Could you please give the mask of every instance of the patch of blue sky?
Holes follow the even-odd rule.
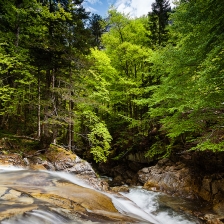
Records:
[[[89,11],[93,13],[101,15],[104,19],[107,15],[107,12],[109,8],[113,5],[117,10],[118,11],[123,13],[128,14],[132,17],[140,17],[144,15],[147,15],[150,10],[151,12],[151,6],[154,1],[155,3],[155,0],[85,0],[83,4],[87,11]],[[172,0],[170,0],[170,3],[172,7],[174,6],[172,2]]]

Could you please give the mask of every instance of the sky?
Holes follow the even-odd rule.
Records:
[[[89,11],[93,13],[101,15],[103,18],[107,16],[107,12],[110,6],[113,5],[118,11],[126,14],[129,13],[131,17],[139,17],[143,15],[147,15],[148,12],[151,11],[151,4],[156,1],[154,0],[84,0],[84,4],[83,4],[87,11]],[[170,6],[173,6],[172,2]]]

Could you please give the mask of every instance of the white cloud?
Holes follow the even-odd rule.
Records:
[[[117,9],[118,11],[126,14],[129,13],[131,17],[140,17],[140,16],[148,14],[149,11],[151,11],[151,6],[154,1],[155,3],[155,0],[116,0],[115,4],[114,5]],[[171,5],[172,6],[173,6],[172,2]]]
[[[93,5],[97,3],[103,4],[102,3],[100,0],[87,0],[87,3],[89,3]]]
[[[85,9],[87,12],[96,13],[99,11],[97,10],[96,9],[89,6],[85,6]]]
[[[94,5],[97,4],[101,4],[103,3],[99,0],[85,0],[83,3],[83,5],[85,8],[87,12],[96,13],[98,13],[98,11],[95,7]],[[92,5],[93,5],[93,7],[89,6]]]

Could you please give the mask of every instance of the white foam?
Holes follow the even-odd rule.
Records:
[[[131,189],[129,193],[122,193],[124,196],[128,198],[134,202],[144,211],[148,214],[151,214],[159,223],[164,224],[195,224],[199,222],[197,222],[180,213],[175,212],[170,209],[171,210],[160,211],[159,208],[158,197],[160,193],[154,192],[150,192],[143,189]]]
[[[148,213],[147,213],[138,206],[137,204],[133,203],[133,201],[120,197],[116,197],[111,195],[107,195],[111,198],[114,205],[118,210],[119,212],[128,216],[136,218],[148,223],[149,222],[155,224],[160,224],[160,223],[157,219],[157,218]]]
[[[9,171],[26,170],[24,168],[20,167],[18,167],[10,165],[0,165],[0,172]]]

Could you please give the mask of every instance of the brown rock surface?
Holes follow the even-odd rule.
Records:
[[[189,168],[185,167],[184,164],[179,164],[181,163],[176,164],[172,163],[166,159],[163,160],[165,161],[161,161],[155,166],[144,168],[138,172],[138,178],[140,182],[144,184],[144,188],[146,189],[150,189],[154,188],[154,189],[169,193],[173,195],[177,195],[182,196],[189,198],[197,198],[198,187],[194,180],[195,178],[191,176]]]
[[[93,189],[85,188],[60,177],[46,172],[28,171],[20,171],[8,173],[1,173],[2,180],[0,184],[0,198],[1,202],[0,209],[0,220],[2,220],[24,214],[27,212],[35,211],[46,207],[51,210],[63,211],[62,215],[68,214],[69,217],[78,215],[79,217],[83,217],[87,220],[97,220],[101,222],[114,221],[122,223],[130,222],[132,223],[138,220],[136,220],[127,216],[123,215],[117,211],[110,197]]]
[[[195,175],[195,172],[192,172],[191,168],[180,162],[175,163],[167,159],[163,159],[157,163],[157,165],[141,169],[138,173],[138,178],[140,182],[144,184],[144,188],[150,190],[156,190],[165,192],[175,196],[197,200],[202,199],[210,204],[212,212],[217,215],[212,218],[209,216],[203,219],[208,223],[222,223],[222,217],[224,217],[224,174],[199,175]]]

